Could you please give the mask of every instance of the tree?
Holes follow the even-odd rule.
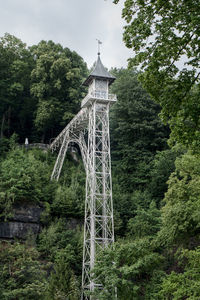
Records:
[[[47,202],[51,202],[54,194],[55,183],[49,181],[51,169],[47,163],[45,154],[40,154],[40,161],[37,157],[37,152],[28,152],[24,153],[22,149],[13,149],[7,156],[0,164],[0,216],[7,218],[12,214],[12,209],[14,204],[19,203],[27,202],[34,203],[38,204]]]
[[[128,221],[128,235],[133,238],[141,238],[146,236],[151,237],[152,237],[159,231],[160,227],[160,212],[156,207],[155,203],[153,202],[152,201],[148,209],[149,210],[146,210],[140,207],[136,210],[136,216]]]
[[[117,69],[111,70],[116,77],[116,79],[112,86],[112,92],[116,94],[118,99],[111,109],[110,116],[111,146],[113,173],[113,196],[114,210],[116,213],[118,222],[117,229],[118,234],[123,235],[126,231],[126,226],[129,219],[134,217],[136,210],[139,206],[144,209],[148,208],[152,199],[150,193],[145,189],[149,183],[150,177],[151,164],[157,151],[161,151],[167,147],[166,142],[168,135],[168,128],[164,126],[158,116],[160,110],[160,106],[151,100],[137,79],[138,74],[137,70]]]
[[[46,287],[47,282],[46,281],[47,273],[44,266],[39,260],[39,253],[35,248],[15,242],[14,244],[7,242],[0,242],[0,292],[2,300],[13,300],[18,299],[25,300],[44,299],[44,295]]]
[[[113,249],[109,247],[102,252],[94,268],[94,273],[99,282],[103,285],[104,289],[97,289],[95,292],[99,300],[104,300],[109,299],[114,300],[116,299],[115,292],[117,287],[117,295],[119,300],[146,299],[155,299],[154,288],[156,287],[156,283],[159,283],[160,279],[163,274],[160,270],[162,264],[163,258],[157,251],[147,236],[133,241],[124,240],[115,244]],[[150,298],[150,294],[154,294],[154,297]],[[150,291],[149,285],[152,285]],[[148,292],[145,291],[147,287]]]
[[[171,173],[175,171],[175,161],[177,157],[181,156],[184,152],[185,150],[179,147],[173,147],[173,148],[158,152],[156,154],[153,161],[152,160],[150,175],[151,178],[149,183],[147,187],[147,189],[152,199],[156,201],[158,207],[162,206],[161,205],[161,201],[163,200],[165,192],[167,192],[168,187],[167,182]]]
[[[55,261],[54,265],[54,269],[51,273],[48,284],[47,289],[45,300],[60,299],[75,300],[80,298],[80,290],[78,281],[76,276],[75,275],[72,267],[76,260],[74,251],[70,245],[67,246],[67,247],[60,250],[56,253]]]
[[[182,299],[189,299],[198,300],[200,293],[200,247],[195,248],[197,249],[192,250],[188,250],[184,249],[177,251],[176,255],[179,261],[178,263],[182,270],[181,272],[177,272],[173,271],[171,273],[164,277],[163,281],[160,286],[160,289],[158,293],[161,299],[166,299],[168,300],[173,299],[177,300]]]
[[[158,235],[162,245],[169,245],[180,244],[189,245],[191,239],[195,240],[198,245],[199,241],[199,235],[200,225],[199,227],[200,217],[199,211],[200,205],[200,191],[199,187],[200,183],[200,161],[199,156],[193,155],[191,153],[187,153],[180,158],[177,158],[176,163],[175,162],[176,167],[175,171],[171,175],[168,182],[168,191],[166,192],[164,200],[165,204],[161,211],[162,221],[162,226],[160,231]]]
[[[70,51],[68,48],[63,48],[60,44],[56,44],[51,41],[42,41],[36,46],[32,46],[30,50],[36,61],[36,65],[31,74],[31,92],[35,99],[37,99],[38,103],[35,120],[36,129],[43,134],[43,140],[57,135],[62,128],[70,121],[79,108],[81,98],[83,97],[85,88],[81,84],[85,76],[86,78],[87,70],[86,65],[81,57],[75,52]]]
[[[129,59],[129,67],[139,65],[145,71],[139,76],[145,87],[153,99],[162,105],[162,117],[165,122],[169,122],[172,131],[172,135],[175,140],[183,143],[199,152],[200,138],[200,124],[199,120],[200,112],[200,104],[198,100],[199,88],[200,47],[199,43],[200,33],[199,27],[200,19],[199,11],[200,9],[200,4],[198,0],[170,0],[172,1],[158,0],[153,1],[145,0],[126,0],[122,15],[127,22],[124,33],[124,41],[127,47],[132,48],[135,53],[134,58]],[[120,2],[115,0],[114,3]]]
[[[9,137],[14,132],[20,134],[20,140],[21,140],[28,136],[32,126],[33,116],[33,112],[35,108],[35,102],[30,96],[29,88],[30,84],[30,74],[34,64],[34,60],[26,46],[21,40],[7,33],[0,40],[0,100],[1,104],[0,109],[0,120],[1,124],[0,135],[1,139],[5,136]]]
[[[58,299],[65,299],[74,300],[80,298],[80,282],[79,278],[81,274],[82,250],[82,233],[78,226],[74,227],[67,224],[67,220],[65,216],[65,218],[55,219],[43,229],[39,236],[38,248],[42,256],[46,261],[53,262],[52,270],[48,279],[46,298],[44,298],[45,300]]]
[[[113,107],[111,113],[111,140],[112,158],[116,173],[119,174],[119,181],[126,191],[132,191],[137,188],[143,189],[149,179],[150,162],[152,161],[156,151],[161,150],[166,147],[166,140],[168,136],[168,129],[164,127],[159,118],[160,106],[154,103],[149,97],[137,80],[138,72],[131,70],[122,69],[120,70],[113,70],[114,75],[118,78],[112,86],[112,92],[117,94],[118,101]]]
[[[4,136],[8,138],[15,132],[19,135],[21,143],[27,136],[30,139],[47,141],[51,138],[56,136],[59,132],[74,115],[78,110],[80,105],[80,101],[84,95],[85,88],[81,84],[84,78],[87,74],[87,68],[85,63],[81,57],[75,52],[63,47],[59,44],[56,44],[51,41],[46,42],[42,40],[39,44],[28,48],[21,40],[16,37],[6,33],[0,40],[0,99],[1,103],[0,112],[0,134],[1,140]]]

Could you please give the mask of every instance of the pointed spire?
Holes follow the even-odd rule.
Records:
[[[88,86],[93,79],[101,79],[108,80],[110,85],[115,79],[115,77],[110,74],[103,65],[100,58],[100,54],[98,51],[98,57],[95,66],[93,70],[88,77],[84,82],[83,85],[84,85]]]
[[[98,43],[98,54],[97,52],[98,56],[100,56],[100,45],[103,43],[98,39],[96,39]]]

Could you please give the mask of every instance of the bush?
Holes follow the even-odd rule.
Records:
[[[42,161],[36,158],[36,155],[31,151],[25,152],[20,149],[13,149],[7,156],[5,160],[1,162],[0,167],[0,216],[8,217],[11,215],[12,211],[13,204],[24,202],[36,203],[39,204],[43,202],[51,202],[54,194],[55,183],[50,182],[50,175],[51,169],[48,165],[47,161]]]

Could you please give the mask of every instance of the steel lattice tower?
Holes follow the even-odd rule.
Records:
[[[86,191],[85,210],[84,233],[83,258],[82,279],[82,300],[91,299],[87,292],[92,292],[96,288],[102,288],[92,275],[92,270],[95,264],[96,258],[100,250],[114,242],[114,232],[113,215],[112,192],[111,166],[110,147],[109,124],[109,111],[110,105],[116,101],[116,96],[109,93],[109,85],[116,79],[110,75],[104,67],[100,59],[100,55],[98,52],[98,58],[94,69],[83,84],[89,86],[88,93],[86,97],[82,100],[81,110],[59,135],[49,147],[54,150],[61,145],[60,150],[52,175],[53,178],[58,180],[69,143],[74,142],[78,144],[81,152],[86,172]]]

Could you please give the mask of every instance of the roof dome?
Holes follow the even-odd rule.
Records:
[[[97,78],[100,79],[108,80],[110,85],[116,78],[109,73],[103,65],[100,58],[100,56],[98,53],[98,58],[95,65],[94,69],[83,83],[83,85],[87,85],[88,86],[92,80],[93,79]]]

